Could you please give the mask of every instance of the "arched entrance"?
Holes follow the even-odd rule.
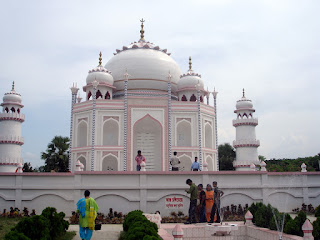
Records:
[[[162,147],[162,128],[159,122],[150,116],[151,115],[147,115],[135,123],[133,133],[134,131],[134,153],[133,151],[134,158],[133,157],[134,165],[134,170],[136,167],[136,163],[134,159],[139,149],[146,158],[146,171],[161,171]]]

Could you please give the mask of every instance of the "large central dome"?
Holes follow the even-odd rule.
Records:
[[[124,46],[121,51],[117,49],[114,55],[105,66],[105,68],[111,71],[114,79],[114,86],[116,87],[116,91],[123,91],[124,87],[124,75],[127,71],[129,75],[128,90],[159,91],[168,91],[168,77],[169,71],[171,75],[172,89],[174,93],[177,89],[177,84],[181,75],[181,71],[177,63],[170,57],[170,53],[167,53],[167,49],[162,49],[158,46],[144,40],[143,32],[143,26],[142,24],[141,39],[137,42],[131,43],[128,47]]]

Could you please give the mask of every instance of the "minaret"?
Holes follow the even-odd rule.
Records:
[[[24,106],[21,104],[22,100],[21,95],[17,93],[14,88],[14,82],[12,83],[12,89],[9,93],[5,93],[1,106],[3,107],[2,113],[0,113],[0,172],[15,172],[17,168],[18,164],[23,163],[21,156],[21,147],[24,143],[24,140],[21,136],[21,124],[25,119],[25,115],[21,113],[21,110]]]
[[[253,114],[255,110],[251,101],[245,97],[245,93],[243,88],[243,95],[241,99],[237,101],[235,113],[237,114],[237,119],[233,120],[233,125],[236,129],[236,139],[233,143],[233,145],[236,149],[236,161],[234,162],[234,166],[237,171],[249,171],[252,163],[256,165],[259,164],[257,148],[260,146],[260,141],[256,139],[255,127],[258,125],[258,118],[253,118]]]

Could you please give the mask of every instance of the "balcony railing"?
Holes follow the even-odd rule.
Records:
[[[3,120],[13,120],[21,122],[24,122],[25,118],[25,115],[21,113],[9,113],[3,112],[5,113],[0,113],[0,121]]]
[[[23,145],[24,143],[24,138],[19,136],[0,136],[0,144],[12,144]]]
[[[233,120],[233,126],[247,125],[251,125],[255,126],[258,125],[258,119],[256,118],[245,118],[241,119],[237,119]]]
[[[260,142],[259,140],[243,139],[241,140],[237,140],[233,141],[233,145],[235,148],[240,147],[258,147],[260,146]]]

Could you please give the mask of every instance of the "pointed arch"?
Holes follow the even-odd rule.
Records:
[[[87,170],[86,157],[85,156],[81,154],[77,159],[78,160],[84,165],[84,169],[82,170],[86,171]]]
[[[181,101],[187,101],[187,99],[185,95],[183,95],[181,99]]]
[[[118,160],[116,156],[110,153],[104,157],[102,161],[102,171],[118,171]]]
[[[237,116],[238,119],[243,117],[241,116],[240,112]]]
[[[7,108],[6,106],[5,110],[8,114],[9,111],[8,106]]]
[[[192,159],[188,155],[184,154],[179,157],[180,162],[179,167],[179,171],[191,171]]]
[[[110,99],[110,94],[108,90],[107,93],[105,95],[105,99]]]
[[[104,146],[118,146],[119,144],[119,122],[112,118],[110,118],[106,120],[103,125],[103,141],[102,141]]]
[[[13,107],[10,109],[13,114],[15,112],[15,108]]]
[[[203,102],[203,98],[201,94],[200,98],[200,102]]]
[[[133,127],[134,151],[134,155],[139,150],[141,150],[146,159],[146,169],[153,171],[162,171],[163,147],[163,139],[162,126],[159,121],[148,114],[136,121]]]
[[[243,119],[244,117],[248,118],[248,116],[245,112],[243,115]]]
[[[17,111],[20,115],[20,109],[18,107]]]
[[[191,97],[190,96],[190,101],[193,102],[195,102],[197,99],[195,95],[193,93]]]
[[[205,139],[204,146],[205,148],[209,148],[212,149],[213,147],[213,131],[212,126],[208,123],[206,123],[205,126],[205,133],[204,131]]]
[[[77,147],[82,147],[87,146],[87,138],[88,132],[87,134],[88,129],[87,122],[83,120],[81,120],[78,125],[77,130]]]
[[[176,145],[179,146],[191,146],[192,144],[191,127],[191,123],[183,119],[184,120],[179,121],[176,126]]]
[[[213,165],[213,160],[211,156],[209,154],[206,158],[206,161],[208,165],[208,171],[213,171],[214,170]]]
[[[101,93],[99,89],[96,93],[96,99],[101,98],[103,98]]]
[[[92,96],[92,94],[90,90],[87,97],[87,101],[88,99],[89,101]]]

